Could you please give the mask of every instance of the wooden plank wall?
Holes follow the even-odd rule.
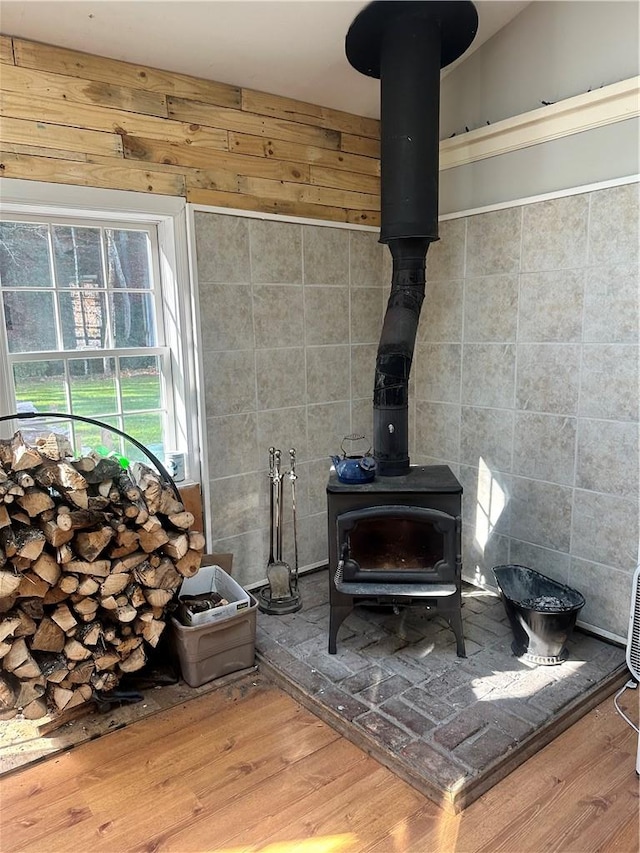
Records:
[[[379,226],[379,121],[277,96],[7,36],[0,36],[0,173],[6,177],[183,196],[190,202]]]

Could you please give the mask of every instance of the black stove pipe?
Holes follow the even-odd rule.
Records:
[[[472,41],[477,29],[477,15],[473,3],[454,0],[379,0],[368,5],[353,22],[345,40],[347,57],[356,70],[381,80],[381,228],[380,241],[389,245],[393,261],[392,285],[377,355],[373,397],[374,451],[379,473],[383,476],[398,476],[408,473],[410,465],[408,449],[408,385],[420,313],[425,294],[425,268],[428,245],[438,239],[439,122],[440,69],[462,54]]]

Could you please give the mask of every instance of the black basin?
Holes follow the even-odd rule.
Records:
[[[528,567],[517,565],[503,565],[493,569],[504,606],[512,628],[514,639],[512,650],[516,656],[536,664],[551,665],[562,663],[568,656],[566,644],[574,629],[578,614],[586,602],[580,592],[543,575]]]

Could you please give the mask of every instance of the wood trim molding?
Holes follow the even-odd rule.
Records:
[[[442,141],[440,145],[440,171],[446,170],[491,157],[500,155],[639,116],[640,112],[640,77],[633,77],[584,94],[573,97]]]

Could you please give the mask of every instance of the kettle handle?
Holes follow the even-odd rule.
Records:
[[[344,437],[340,447],[345,458],[350,455],[347,451],[344,446],[345,442],[353,442],[365,440],[366,442],[366,438],[364,434],[353,433],[348,435]],[[371,454],[372,447],[370,444],[368,450],[360,455],[367,456]]]

